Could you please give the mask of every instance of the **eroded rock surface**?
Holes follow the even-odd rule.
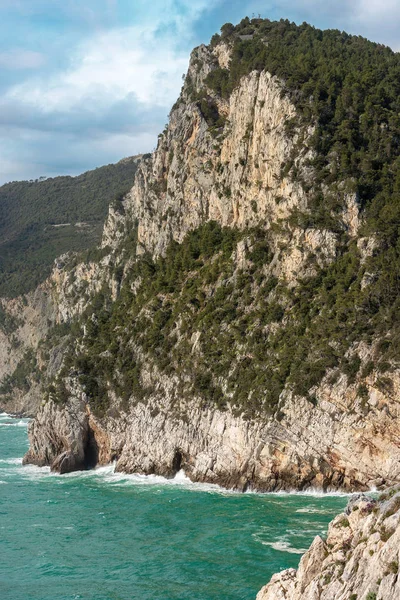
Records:
[[[307,552],[303,555],[298,570],[290,569],[274,575],[269,583],[257,594],[257,600],[397,600],[400,596],[399,564],[400,556],[400,490],[397,486],[384,493],[379,501],[362,494],[351,499],[344,513],[339,515],[330,523],[326,540],[317,536]]]

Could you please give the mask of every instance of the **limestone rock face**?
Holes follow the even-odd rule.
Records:
[[[39,342],[56,322],[56,309],[52,299],[52,290],[49,282],[45,282],[34,291],[26,295],[24,299],[20,298],[12,299],[0,299],[0,309],[16,323],[11,331],[4,331],[0,329],[0,382],[12,374],[27,352],[36,350]],[[0,399],[0,409],[10,412],[23,413],[31,416],[35,414],[40,403],[40,393],[37,386],[33,385],[28,392],[15,389],[12,394]]]
[[[90,440],[86,404],[83,398],[71,396],[67,408],[60,409],[54,402],[50,401],[40,410],[35,420],[30,423],[28,432],[30,443],[30,448],[24,459],[24,464],[34,464],[38,466],[50,465],[51,470],[63,473],[80,470],[86,467],[90,458]]]
[[[195,397],[183,404],[177,403],[178,380],[161,374],[154,368],[145,383],[157,389],[146,401],[133,404],[127,412],[116,397],[106,417],[96,417],[85,404],[85,395],[75,382],[71,397],[64,409],[49,402],[41,408],[29,432],[31,446],[26,460],[33,463],[54,465],[54,460],[64,452],[73,452],[80,466],[89,460],[102,464],[116,461],[116,470],[131,473],[155,474],[171,477],[181,468],[192,481],[213,483],[240,490],[251,489],[263,491],[304,489],[347,490],[367,490],[374,486],[390,485],[400,479],[400,453],[394,442],[396,421],[384,411],[374,410],[366,422],[361,414],[342,414],[340,407],[344,397],[331,395],[316,407],[305,400],[288,398],[281,421],[271,418],[249,421],[227,410],[221,411],[213,407],[202,407],[201,399]],[[93,441],[91,460],[85,447]]]
[[[221,139],[214,140],[197,105],[191,102],[183,102],[172,112],[168,129],[160,138],[158,147],[152,158],[142,162],[133,187],[125,202],[126,214],[138,222],[138,240],[141,247],[156,254],[162,254],[171,239],[181,241],[187,232],[210,218],[223,225],[247,227],[257,224],[264,219],[269,223],[288,216],[293,207],[305,207],[306,199],[301,186],[281,176],[281,167],[288,159],[296,139],[289,139],[285,132],[285,122],[296,114],[294,107],[286,97],[282,98],[279,81],[266,72],[253,73],[243,79],[228,101],[222,103],[220,108],[227,120]],[[119,229],[113,242],[110,225],[106,225],[107,245],[117,244],[121,234]],[[116,217],[110,213],[109,220],[114,221]]]
[[[296,111],[278,79],[267,72],[255,72],[243,77],[227,101],[206,87],[206,77],[216,65],[229,66],[229,47],[223,44],[212,49],[202,45],[193,52],[180,98],[171,111],[169,124],[160,136],[156,152],[141,159],[132,188],[118,208],[111,208],[104,229],[101,256],[97,262],[72,264],[69,257],[59,259],[48,284],[53,322],[64,323],[83,313],[91,298],[106,285],[115,299],[126,271],[139,253],[163,254],[171,240],[181,241],[187,233],[210,219],[222,225],[242,228],[263,227],[274,255],[267,271],[289,288],[296,286],[301,278],[315,275],[317,267],[327,266],[335,259],[340,236],[330,230],[299,226],[295,215],[307,209],[308,198],[303,186],[285,173],[285,165],[293,160],[302,181],[312,182],[309,141],[314,126],[286,131]],[[203,408],[201,399],[194,397],[189,401],[178,397],[179,381],[158,372],[153,363],[148,365],[149,374],[141,373],[144,386],[154,391],[141,402],[131,396],[128,408],[116,397],[112,397],[108,413],[99,418],[92,414],[77,383],[65,409],[47,404],[40,409],[30,434],[31,448],[27,459],[41,464],[72,465],[69,454],[60,459],[63,452],[72,453],[79,465],[87,461],[85,444],[92,444],[99,464],[117,459],[117,469],[130,472],[157,473],[169,476],[182,467],[192,480],[213,482],[229,487],[265,490],[318,488],[354,490],[386,485],[400,480],[398,432],[400,380],[397,373],[390,374],[393,385],[388,393],[378,387],[376,372],[367,377],[363,398],[358,397],[358,383],[353,383],[343,374],[333,382],[329,374],[312,390],[314,402],[284,392],[278,403],[279,419],[266,416],[250,422],[229,409]],[[360,222],[357,197],[339,189],[342,224],[350,237],[356,237]],[[214,133],[201,110],[197,97],[204,92],[217,105],[222,124]],[[245,239],[238,244],[235,257],[238,269],[246,267]],[[357,350],[364,363],[373,362],[373,352],[360,344]],[[76,433],[81,450],[75,450],[66,436],[68,426]],[[365,237],[360,249],[367,259],[375,244]],[[73,414],[79,414],[82,425],[73,424]],[[78,397],[80,409],[69,412]],[[196,334],[190,344],[196,349]]]
[[[400,545],[400,492],[398,487],[387,491],[379,502],[362,494],[351,500],[345,512],[334,519],[330,524],[326,541],[317,536],[309,549],[302,557],[298,570],[290,569],[274,575],[269,583],[257,594],[257,600],[346,600],[350,599],[365,600],[397,600],[400,596],[400,581],[398,577]]]

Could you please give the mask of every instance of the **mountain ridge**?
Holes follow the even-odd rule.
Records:
[[[67,251],[83,251],[96,246],[100,240],[103,222],[107,213],[108,206],[118,196],[125,193],[133,180],[139,155],[74,176],[62,176],[26,181],[14,181],[0,186],[0,297],[15,297],[32,290],[49,276],[54,258]]]

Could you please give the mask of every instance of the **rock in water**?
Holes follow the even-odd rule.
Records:
[[[351,498],[345,512],[339,515],[330,523],[326,541],[317,536],[309,549],[302,557],[298,570],[290,569],[274,575],[269,583],[257,594],[257,600],[398,600],[400,596],[399,564],[400,560],[400,487],[394,487],[383,493],[378,501],[363,494]]]

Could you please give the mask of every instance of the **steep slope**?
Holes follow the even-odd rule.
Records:
[[[0,297],[15,297],[34,289],[50,275],[54,259],[64,252],[83,250],[96,246],[100,241],[103,224],[109,206],[117,196],[123,195],[131,186],[139,157],[131,157],[120,162],[102,167],[75,177],[66,176],[30,181],[11,182],[0,187]]]
[[[298,570],[292,569],[283,571],[273,576],[270,583],[263,588],[257,596],[257,600],[395,600],[400,597],[399,563],[400,533],[400,493],[398,487],[389,490],[377,500],[364,495],[357,495],[351,499],[344,513],[339,515],[330,523],[326,540],[317,535],[309,550],[302,557]]]
[[[398,89],[399,57],[387,48],[337,32],[321,32],[305,25],[245,19],[237,28],[223,27],[222,37],[194,50],[182,92],[154,154],[140,161],[132,190],[110,212],[104,229],[100,261],[81,264],[68,260],[53,273],[59,322],[72,323],[62,338],[42,341],[38,356],[46,400],[30,430],[31,448],[25,460],[64,471],[117,458],[117,469],[171,475],[181,468],[194,480],[218,482],[229,487],[262,489],[323,488],[363,489],[399,481],[398,404],[399,375],[398,366],[398,180],[399,154]],[[58,375],[45,357],[61,346]],[[359,77],[359,68],[368,66],[365,80]]]
[[[41,401],[41,393],[39,386],[43,364],[38,360],[37,351],[38,344],[54,326],[63,322],[59,306],[61,293],[58,287],[62,267],[74,252],[81,251],[79,255],[73,254],[75,261],[98,259],[105,253],[96,247],[99,241],[109,205],[113,203],[118,204],[126,191],[132,184],[140,156],[125,159],[116,164],[99,168],[76,177],[57,177],[44,180],[15,182],[0,187],[0,293],[0,340],[0,404],[5,410],[33,415]],[[49,372],[60,367],[61,349],[52,348]],[[66,253],[60,258],[60,252]],[[49,365],[49,356],[45,363]]]

